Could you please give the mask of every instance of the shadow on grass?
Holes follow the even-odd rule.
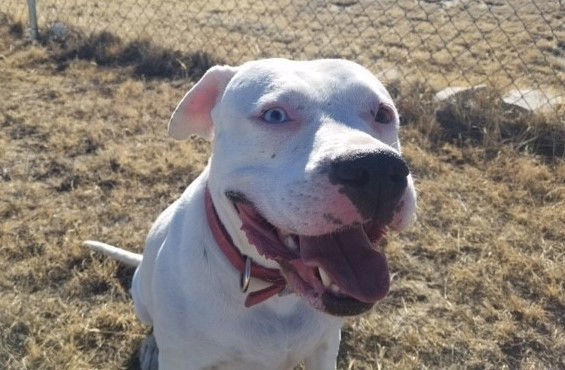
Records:
[[[134,267],[128,266],[122,265],[124,264],[120,264],[118,266],[117,275],[117,279],[118,279],[120,284],[125,291],[129,291],[131,287],[132,282],[134,273],[136,268]]]
[[[57,23],[43,33],[40,42],[52,50],[52,59],[58,64],[58,70],[65,70],[72,60],[84,60],[94,62],[98,65],[109,67],[128,67],[135,76],[150,79],[173,79],[188,78],[194,80],[199,78],[213,65],[223,63],[205,52],[184,53],[155,45],[149,40],[136,40],[125,42],[120,37],[108,32],[103,32],[88,34],[60,23]]]
[[[349,353],[353,353],[355,350],[354,346],[351,344],[352,338],[351,329],[348,327],[344,327],[341,332],[341,339],[338,353],[337,362],[338,368],[342,369],[348,368],[347,358]]]
[[[23,39],[25,35],[25,27],[21,22],[15,21],[13,17],[0,11],[0,35],[5,35],[9,36],[0,41],[0,50],[5,47],[4,43],[8,43],[10,38],[17,39]]]
[[[401,124],[414,127],[427,139],[432,150],[441,148],[443,143],[451,143],[461,147],[474,147],[484,149],[486,158],[495,157],[504,146],[518,152],[534,154],[551,161],[565,158],[565,126],[562,122],[565,118],[565,106],[557,106],[554,111],[542,112],[531,112],[506,103],[501,99],[502,94],[494,88],[485,88],[472,94],[463,94],[447,101],[439,103],[434,101],[434,92],[423,83],[409,86],[390,86],[391,91],[397,101],[398,109],[401,114]]]
[[[527,111],[505,103],[498,92],[488,89],[482,92],[478,92],[468,99],[460,98],[448,104],[444,104],[436,110],[436,120],[443,130],[442,136],[448,140],[463,143],[467,142],[476,146],[482,146],[488,151],[497,152],[497,148],[502,145],[508,145],[518,151],[522,151],[543,156],[547,158],[563,158],[565,154],[565,127],[560,120],[557,112],[537,113]]]
[[[123,368],[127,370],[140,370],[141,368],[139,360],[139,348],[141,345],[142,340],[141,340],[136,343],[137,344],[134,349],[133,349],[131,354],[127,360],[123,365]]]

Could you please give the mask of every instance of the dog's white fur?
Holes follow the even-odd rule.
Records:
[[[278,267],[275,262],[261,256],[240,229],[241,222],[235,209],[224,193],[229,190],[244,193],[267,220],[286,232],[304,235],[317,235],[335,231],[336,224],[328,221],[328,215],[346,225],[364,221],[356,209],[319,169],[323,164],[345,154],[375,150],[400,152],[398,137],[398,116],[387,90],[369,71],[354,63],[341,60],[325,60],[298,62],[281,59],[270,59],[246,63],[240,67],[218,66],[211,68],[182,100],[171,119],[168,133],[179,140],[194,134],[213,139],[213,153],[207,167],[182,195],[159,216],[150,231],[143,257],[95,242],[86,244],[127,264],[139,265],[134,275],[132,292],[138,317],[145,323],[154,326],[159,369],[290,369],[303,359],[309,369],[334,369],[343,319],[317,311],[297,295],[291,294],[273,297],[259,305],[248,308],[244,306],[245,295],[239,291],[239,275],[220,251],[208,227],[204,206],[204,191],[207,183],[220,218],[239,250],[263,266]],[[395,229],[402,229],[413,219],[416,201],[411,176],[391,225]],[[394,122],[386,125],[375,123],[369,112],[383,102],[394,109]],[[283,108],[292,119],[288,122],[273,125],[263,121],[261,114],[271,108]],[[145,352],[144,363],[155,363],[150,353],[157,353],[153,347]],[[264,283],[252,279],[250,290],[265,287]]]

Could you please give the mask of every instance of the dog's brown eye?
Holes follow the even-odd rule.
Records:
[[[391,107],[387,106],[388,105],[381,104],[378,109],[376,113],[375,111],[374,118],[375,116],[375,121],[382,124],[388,124],[394,122],[395,117],[394,112]]]

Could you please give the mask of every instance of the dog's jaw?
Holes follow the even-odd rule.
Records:
[[[375,248],[384,235],[387,226],[369,222],[364,225],[351,225],[334,230],[333,233],[314,236],[295,235],[287,233],[265,219],[242,193],[231,191],[226,194],[232,201],[242,222],[241,228],[248,240],[263,258],[277,262],[292,291],[302,297],[316,309],[334,315],[341,316],[356,315],[366,311],[387,294],[390,281],[386,257]]]

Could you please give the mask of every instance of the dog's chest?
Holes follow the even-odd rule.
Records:
[[[234,360],[239,359],[246,360],[252,363],[277,364],[282,368],[293,366],[313,352],[328,334],[331,328],[339,327],[339,323],[326,316],[315,311],[301,302],[288,312],[283,314],[267,307],[263,307],[251,310],[240,318],[236,330],[232,332],[237,335],[233,337],[231,343],[235,343],[232,354]]]

